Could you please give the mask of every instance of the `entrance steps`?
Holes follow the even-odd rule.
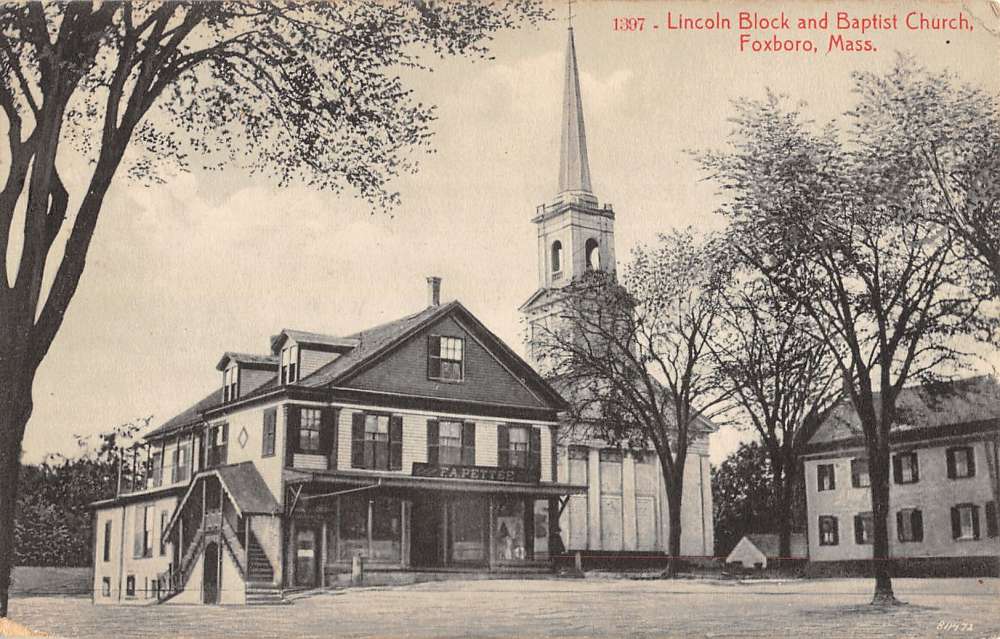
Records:
[[[246,605],[281,605],[289,603],[284,598],[281,588],[269,582],[248,582],[246,585]]]

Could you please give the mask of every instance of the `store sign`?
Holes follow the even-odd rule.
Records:
[[[457,479],[480,480],[502,482],[533,482],[539,479],[526,468],[504,468],[480,466],[441,465],[413,462],[412,476]]]

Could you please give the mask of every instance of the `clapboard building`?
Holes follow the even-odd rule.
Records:
[[[224,353],[217,365],[222,386],[146,435],[142,446],[123,468],[117,497],[95,504],[94,592],[96,602],[261,603],[280,601],[286,589],[326,586],[350,571],[354,556],[365,557],[367,570],[462,569],[481,571],[544,569],[556,527],[547,525],[568,495],[586,490],[559,482],[554,443],[563,401],[552,387],[460,303],[439,304],[439,278],[429,278],[430,303],[427,308],[399,320],[343,337],[285,329],[272,338],[265,354]]]
[[[611,204],[599,202],[592,187],[574,35],[571,27],[568,33],[563,100],[558,192],[552,200],[538,206],[532,220],[537,230],[538,287],[520,308],[527,324],[526,351],[534,367],[545,375],[547,367],[539,351],[539,341],[545,334],[545,326],[559,311],[559,290],[590,269],[615,270],[614,230],[616,215]],[[621,449],[585,435],[586,429],[568,423],[563,430],[565,436],[559,443],[556,465],[559,481],[588,485],[587,493],[573,496],[559,518],[562,536],[568,551],[585,551],[590,555],[613,553],[636,555],[636,551],[667,552],[669,527],[666,496],[660,464],[652,450]],[[692,558],[711,555],[714,543],[708,436],[716,427],[705,419],[692,426],[693,438],[686,463],[682,507],[681,553]]]
[[[929,386],[904,388],[897,400],[898,419],[890,434],[891,460],[889,535],[890,552],[897,574],[925,575],[946,574],[951,575],[1000,574],[997,501],[1000,496],[1000,387],[990,375]],[[809,556],[813,573],[835,573],[865,571],[872,556],[872,513],[868,461],[857,413],[846,402],[835,407],[829,416],[810,430],[803,458],[807,500]]]

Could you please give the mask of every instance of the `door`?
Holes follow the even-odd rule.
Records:
[[[411,542],[411,566],[428,567],[440,566],[442,562],[441,528],[442,524],[442,507],[439,501],[432,499],[418,499],[413,502],[411,518],[412,523],[410,536]]]
[[[317,583],[319,553],[318,548],[319,535],[315,527],[296,530],[295,551],[295,585],[301,587],[315,587]]]
[[[483,497],[470,497],[448,502],[448,553],[449,563],[458,564],[484,564],[487,560],[487,545],[488,515],[486,501]]]
[[[220,560],[219,547],[216,542],[210,542],[205,546],[204,557],[203,580],[203,603],[208,604],[219,604],[220,580]]]

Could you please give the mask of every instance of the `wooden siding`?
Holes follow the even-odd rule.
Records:
[[[532,393],[488,351],[451,317],[445,317],[413,337],[384,359],[344,384],[345,387],[431,397],[541,408],[547,408],[546,404]],[[465,338],[464,364],[465,370],[464,380],[458,383],[443,382],[427,379],[428,365],[427,338],[430,334]]]
[[[309,350],[308,347],[300,345],[299,355],[300,359],[299,364],[300,367],[299,378],[302,379],[339,357],[338,353],[325,352],[314,350]]]
[[[318,455],[295,453],[293,456],[293,464],[294,468],[309,470],[327,470],[327,459],[325,455]]]
[[[258,388],[276,376],[276,371],[270,370],[260,370],[240,367],[239,376],[239,392],[241,397]]]

